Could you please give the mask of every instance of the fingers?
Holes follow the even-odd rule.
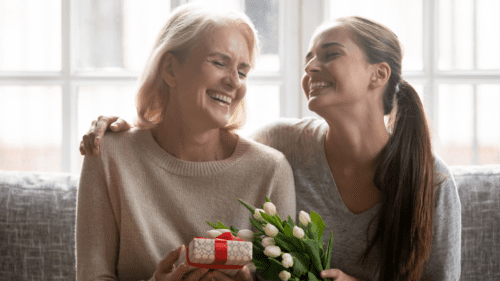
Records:
[[[157,281],[161,280],[162,281],[178,281],[182,280],[182,278],[187,271],[188,267],[186,264],[182,264],[176,268],[173,272],[165,274],[166,273],[161,273],[157,270],[155,274],[155,278]]]
[[[82,155],[92,155],[93,153],[93,149],[90,143],[90,140],[88,135],[84,135],[82,141],[80,145],[80,149],[81,153],[83,148],[84,152]]]
[[[157,270],[158,273],[163,274],[171,272],[174,264],[178,258],[181,252],[185,250],[184,244],[179,247],[169,252],[165,258],[159,262],[159,264]]]
[[[209,275],[211,274],[207,274],[209,270],[208,268],[198,268],[188,275],[184,280],[185,281],[197,281],[206,275],[206,274]]]
[[[121,118],[118,118],[117,120],[113,122],[110,126],[110,129],[115,132],[125,131],[131,129],[131,125],[125,120]]]
[[[331,278],[335,281],[335,280],[348,281],[357,281],[359,280],[355,278],[346,274],[339,269],[331,269],[327,270],[323,270],[320,275],[321,275],[322,278]]]
[[[235,278],[236,281],[252,281],[253,279],[252,275],[251,275],[250,271],[247,266],[244,266],[237,274]]]
[[[119,117],[113,116],[109,117],[105,116],[99,116],[96,123],[93,122],[93,126],[91,128],[88,133],[91,141],[91,144],[93,147],[95,155],[99,153],[99,148],[104,134],[109,126],[114,122],[119,119]]]
[[[327,270],[323,270],[320,275],[321,275],[322,278],[331,278],[334,280],[341,280],[342,271],[338,269],[331,269]]]
[[[223,273],[218,270],[216,270],[213,275],[213,279],[219,281],[233,281],[233,279],[227,275]]]

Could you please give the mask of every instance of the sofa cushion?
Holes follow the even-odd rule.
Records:
[[[461,280],[500,280],[500,165],[485,165],[483,166],[452,166],[451,169],[455,179],[457,186],[461,203],[462,223],[462,233]]]
[[[68,174],[54,173],[18,172],[0,171],[0,254],[2,258],[0,262],[0,280],[75,280],[74,235],[76,195],[78,180],[78,176]]]

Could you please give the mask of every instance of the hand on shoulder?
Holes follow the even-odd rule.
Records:
[[[115,116],[99,116],[97,120],[92,121],[91,126],[86,134],[82,137],[82,141],[80,143],[80,151],[81,155],[98,155],[101,142],[106,131],[110,131],[117,132],[125,131],[130,129],[133,127],[127,121],[119,117]]]

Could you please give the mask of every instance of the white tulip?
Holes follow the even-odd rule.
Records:
[[[270,237],[266,237],[262,239],[262,245],[264,248],[268,246],[272,246],[276,244],[275,243],[274,238]]]
[[[280,272],[279,275],[279,276],[282,281],[286,281],[286,280],[290,279],[291,275],[291,273],[287,271],[284,270]]]
[[[304,237],[305,233],[303,229],[297,226],[294,226],[293,231],[293,236],[297,238],[302,239]]]
[[[286,253],[282,255],[282,263],[283,267],[288,268],[289,268],[293,266],[293,260],[292,256],[288,253]]]
[[[310,215],[303,211],[300,211],[299,216],[299,223],[305,227],[307,227],[307,226],[311,221]]]
[[[279,231],[278,230],[275,226],[269,223],[265,226],[265,229],[264,229],[267,236],[272,237],[273,237],[277,235]]]
[[[262,217],[261,212],[264,212],[265,214],[265,211],[261,209],[255,209],[254,216],[255,219],[259,221],[265,222],[265,221]]]
[[[218,236],[222,234],[222,232],[217,229],[213,229],[215,230],[210,230],[206,232],[207,236],[207,238],[215,239]]]
[[[221,233],[230,232],[232,231],[228,229],[218,229]]]
[[[277,246],[269,246],[264,249],[264,253],[266,256],[275,258],[281,255],[281,249]]]
[[[273,216],[277,213],[276,208],[274,204],[270,202],[266,202],[264,205],[264,207],[265,213],[269,215],[269,216]]]
[[[250,230],[246,229],[242,229],[244,230],[239,230],[237,234],[237,237],[245,241],[252,242],[254,237],[254,232]]]

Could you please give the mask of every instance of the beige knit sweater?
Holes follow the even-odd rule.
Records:
[[[203,162],[188,162],[177,159],[162,149],[154,140],[149,130],[132,129],[126,132],[105,134],[99,156],[87,156],[84,160],[78,192],[76,234],[77,280],[143,280],[151,278],[159,262],[168,252],[183,244],[187,246],[192,237],[204,236],[209,227],[205,221],[215,222],[219,220],[228,226],[234,226],[240,229],[251,229],[248,217],[252,214],[236,200],[241,199],[255,206],[261,206],[265,201],[265,196],[269,197],[276,206],[280,216],[285,217],[289,215],[295,220],[295,195],[292,171],[285,157],[276,150],[240,137],[232,156],[221,161]]]

